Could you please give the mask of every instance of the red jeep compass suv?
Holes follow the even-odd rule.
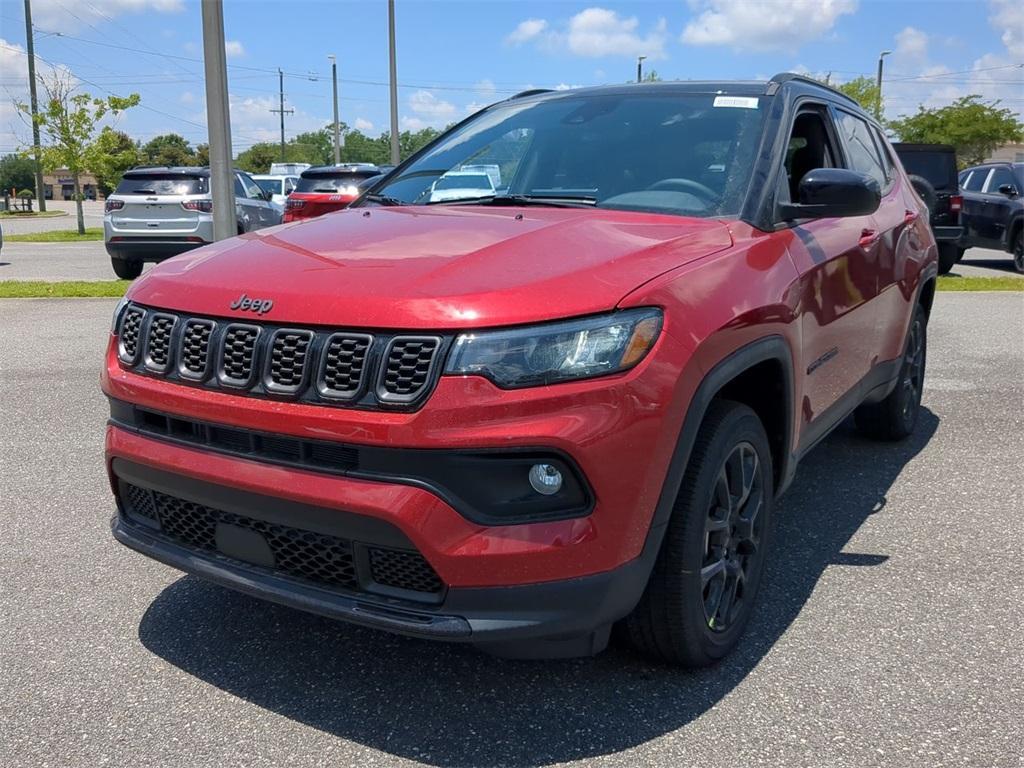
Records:
[[[339,619],[423,638],[473,643],[496,654],[565,657],[599,652],[616,622],[643,652],[686,666],[712,663],[734,647],[750,615],[769,546],[773,501],[791,481],[798,460],[851,412],[864,432],[883,439],[902,439],[915,428],[923,383],[926,326],[934,291],[937,253],[925,210],[877,124],[852,101],[814,81],[786,73],[767,83],[662,83],[522,94],[473,114],[379,181],[348,211],[223,240],[160,265],[134,284],[115,314],[102,384],[111,404],[105,457],[117,506],[112,532],[124,544],[165,563],[242,592]],[[487,167],[500,184],[430,200],[439,178],[457,179],[465,166]]]

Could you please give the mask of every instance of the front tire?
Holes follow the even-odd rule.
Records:
[[[144,266],[142,261],[134,260],[128,260],[117,257],[111,257],[111,263],[113,270],[119,279],[132,280],[137,278],[141,273]]]
[[[917,304],[911,323],[900,368],[899,380],[894,390],[883,400],[877,403],[863,404],[855,412],[855,423],[860,431],[871,438],[888,441],[897,441],[907,438],[916,428],[922,395],[925,371],[927,339],[926,332],[926,317],[922,307]]]
[[[710,406],[698,434],[654,569],[640,602],[624,623],[625,636],[637,650],[659,660],[687,667],[703,667],[721,660],[737,645],[751,614],[766,557],[774,492],[771,453],[764,427],[755,412],[743,404],[718,400]]]
[[[1011,251],[1013,258],[1014,266],[1017,272],[1024,273],[1024,227],[1019,227],[1015,235]]]

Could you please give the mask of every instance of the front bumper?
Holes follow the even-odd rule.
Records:
[[[114,537],[126,546],[173,567],[221,585],[272,602],[377,629],[428,639],[471,643],[498,655],[522,657],[557,657],[591,655],[605,648],[611,624],[626,615],[640,598],[653,557],[652,552],[611,571],[580,578],[511,587],[468,588],[448,587],[434,596],[418,596],[362,583],[359,589],[330,589],[296,579],[266,565],[246,561],[243,554],[203,551],[182,544],[136,515],[123,498],[111,523]],[[200,482],[124,460],[115,460],[110,467],[116,482],[183,499],[193,506],[211,505],[274,525],[275,510],[280,511],[280,499],[240,494],[228,488]],[[335,516],[327,510],[292,505],[287,511],[287,520],[305,519],[350,540],[364,540],[355,546],[408,546],[401,533],[378,520],[351,515]]]

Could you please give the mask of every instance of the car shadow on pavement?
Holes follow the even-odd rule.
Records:
[[[151,652],[197,678],[256,705],[331,734],[386,753],[439,766],[522,766],[541,765],[619,752],[681,728],[722,700],[753,670],[795,620],[827,567],[875,567],[887,562],[887,552],[847,552],[843,549],[869,515],[886,513],[886,496],[895,479],[935,434],[939,418],[925,408],[914,436],[900,444],[876,443],[859,437],[848,422],[808,456],[776,511],[773,547],[757,610],[738,650],[718,666],[693,673],[654,664],[616,646],[594,659],[533,662],[500,660],[465,647],[408,639],[340,623],[259,601],[188,576],[167,587],[147,609],[138,629],[141,641]]]

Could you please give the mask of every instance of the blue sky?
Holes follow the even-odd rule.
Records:
[[[891,116],[913,111],[919,103],[938,106],[969,92],[1002,99],[1006,105],[1024,112],[1024,3],[1007,0],[958,0],[954,2],[873,2],[866,0],[676,0],[672,2],[576,2],[397,0],[401,127],[442,126],[481,106],[528,87],[574,87],[626,81],[634,77],[638,54],[665,79],[763,79],[783,70],[803,71],[841,81],[874,72],[879,50],[892,50],[886,65],[886,111]],[[384,0],[353,2],[225,0],[225,18],[235,151],[259,140],[277,140],[277,67],[286,71],[287,136],[322,126],[331,121],[329,53],[338,55],[342,121],[375,135],[388,127],[387,10]],[[44,73],[49,66],[68,67],[88,92],[141,93],[143,105],[120,118],[118,127],[143,140],[163,132],[179,132],[194,143],[205,140],[200,11],[197,0],[33,0],[37,55]],[[10,104],[25,97],[25,37],[22,0],[0,0],[0,152],[12,151],[27,140],[28,131]]]

